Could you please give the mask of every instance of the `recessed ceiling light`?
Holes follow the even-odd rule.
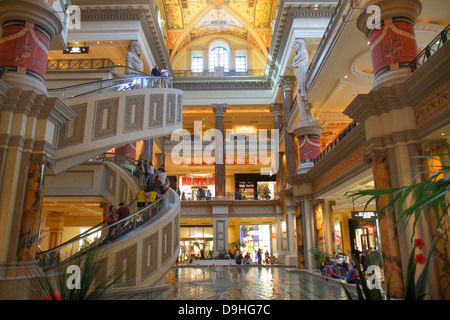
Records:
[[[442,132],[441,135],[443,136],[447,133],[444,132]]]
[[[98,44],[101,42],[97,41],[97,45]]]
[[[347,75],[343,77],[345,78],[345,79],[349,77]]]

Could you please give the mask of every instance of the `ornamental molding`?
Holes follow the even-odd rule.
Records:
[[[272,87],[269,81],[265,80],[260,80],[251,82],[239,80],[206,81],[179,81],[174,78],[173,87],[184,91],[197,90],[272,90]]]
[[[88,6],[84,5],[80,6],[81,12],[81,21],[116,21],[139,20],[152,53],[155,54],[156,65],[166,65],[170,66],[170,60],[165,46],[163,37],[157,21],[156,14],[152,6],[145,5],[129,7],[124,5],[124,7],[118,6],[111,7],[109,6]]]

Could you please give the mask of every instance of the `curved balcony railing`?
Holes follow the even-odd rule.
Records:
[[[357,126],[357,122],[353,121],[329,144],[328,145],[314,160],[314,165],[318,162],[329,152],[343,139]]]
[[[414,60],[410,62],[409,67],[410,65],[411,72],[414,72],[446,43],[450,35],[450,25],[448,25],[442,32],[431,41],[429,45],[422,50]]]
[[[173,77],[143,76],[133,76],[131,77],[125,77],[94,81],[60,88],[48,89],[47,92],[52,96],[56,96],[63,99],[70,99],[84,96],[94,94],[114,92],[125,91],[137,89],[164,88],[173,88]]]
[[[56,247],[46,251],[37,254],[37,259],[38,265],[45,268],[51,268],[87,253],[109,243],[114,241],[135,230],[144,224],[151,223],[152,218],[156,216],[168,205],[166,200],[168,196],[169,192],[167,192],[158,199],[141,210],[136,211],[136,200],[129,205],[130,212],[134,212],[127,217],[109,225],[106,219],[83,233]]]

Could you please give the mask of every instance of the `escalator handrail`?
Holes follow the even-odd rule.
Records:
[[[85,86],[89,86],[91,85],[117,81],[126,80],[133,80],[137,78],[142,79],[174,79],[171,77],[155,76],[150,75],[146,76],[137,76],[123,77],[111,79],[107,79],[97,80],[79,84],[67,86],[68,87],[52,88],[47,89],[47,92],[51,93],[54,92],[62,91],[70,89],[79,88]],[[101,88],[99,89],[103,89],[105,88]]]
[[[141,213],[153,207],[158,205],[165,200],[168,196],[170,189],[168,189],[161,197],[144,208],[135,212],[131,214],[125,218],[117,221],[109,225],[107,225],[97,230],[93,230],[95,226],[75,237],[54,248],[38,253],[38,257],[50,254],[58,251],[63,247],[73,243],[73,242],[78,241],[82,239],[95,233],[102,232],[110,228],[118,226],[120,224],[125,224],[126,222],[131,220]],[[103,221],[96,226],[100,226],[105,221]]]
[[[136,165],[135,160],[136,162],[138,161],[128,157],[127,157],[117,153],[112,153],[106,152],[94,158],[94,160],[100,160],[104,161],[108,161],[109,160],[105,158],[111,155],[115,157],[121,158],[127,161],[134,166],[139,173],[141,177],[141,181],[142,183],[142,178],[145,176],[141,169],[138,167]]]

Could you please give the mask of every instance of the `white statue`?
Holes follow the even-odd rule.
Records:
[[[296,39],[294,42],[293,47],[296,53],[296,54],[291,64],[286,67],[295,69],[295,74],[297,81],[297,85],[298,95],[303,101],[308,99],[306,91],[306,79],[307,71],[309,63],[309,57],[308,53],[306,49],[306,44],[305,40],[301,39]]]
[[[301,122],[315,122],[311,109],[313,108],[312,103],[308,101],[303,100],[297,102],[299,105],[300,114]]]
[[[132,40],[129,45],[129,48],[126,57],[126,66],[137,70],[142,71],[144,67],[143,62],[140,58],[141,44],[136,40]]]

